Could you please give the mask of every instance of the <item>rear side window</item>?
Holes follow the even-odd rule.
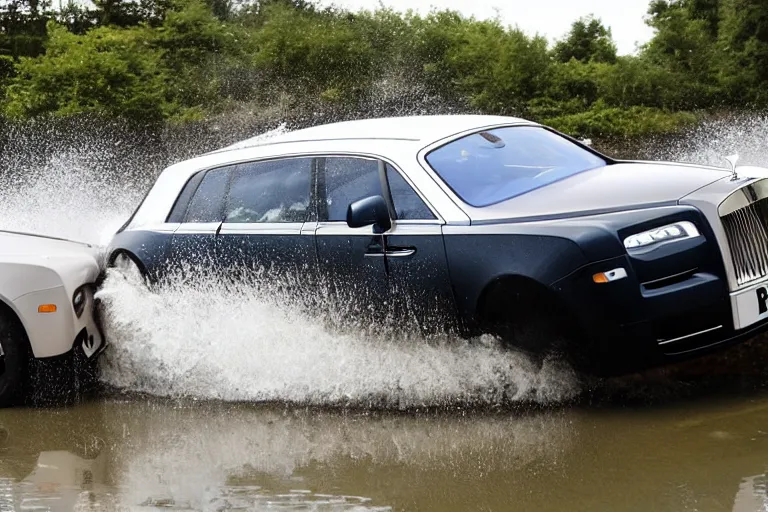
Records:
[[[332,158],[325,158],[325,216],[321,207],[321,220],[336,221],[345,221],[348,206],[353,202],[370,196],[382,194],[377,161],[358,158]]]
[[[233,172],[225,215],[225,223],[281,223],[304,222],[307,218],[310,204],[313,158],[294,158],[262,162],[255,162],[238,165]]]
[[[392,200],[398,220],[433,220],[436,218],[424,202],[413,189],[398,172],[388,165],[387,168],[387,174]]]
[[[428,154],[426,160],[442,179],[460,198],[471,206],[482,207],[500,202],[585,171],[607,165],[605,160],[561,136],[540,127],[532,126],[519,126],[495,129],[469,135],[448,143]]]
[[[224,200],[227,190],[229,178],[229,168],[221,168],[208,171],[198,187],[188,206],[184,222],[194,223],[221,222]]]

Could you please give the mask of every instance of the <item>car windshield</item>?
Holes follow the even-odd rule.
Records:
[[[562,137],[541,127],[531,126],[518,126],[489,130],[466,136],[451,142],[429,153],[426,158],[427,162],[459,197],[471,206],[482,207],[500,202],[585,171],[606,165],[605,160]]]

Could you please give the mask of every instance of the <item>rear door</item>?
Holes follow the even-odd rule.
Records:
[[[232,167],[223,167],[201,172],[190,179],[180,195],[168,221],[181,222],[173,235],[169,252],[170,270],[193,269],[209,269],[217,265],[217,234],[222,224],[224,201],[229,185]]]
[[[297,285],[303,288],[306,281],[316,269],[316,257],[314,239],[315,222],[311,215],[311,200],[314,176],[313,170],[314,158],[284,158],[240,164],[233,168],[223,213],[223,222],[219,231],[218,260],[233,276],[248,279],[261,279],[276,290],[295,290]]]

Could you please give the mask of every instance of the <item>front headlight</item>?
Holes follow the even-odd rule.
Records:
[[[626,249],[634,249],[646,247],[656,244],[682,240],[700,236],[700,233],[693,223],[686,221],[682,221],[658,228],[650,230],[630,236],[624,239],[624,245]]]
[[[81,287],[74,293],[72,302],[73,304],[73,308],[75,312],[77,317],[80,318],[84,310],[87,301],[86,292],[86,286]]]

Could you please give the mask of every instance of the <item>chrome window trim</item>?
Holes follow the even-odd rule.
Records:
[[[298,235],[302,234],[302,230],[305,223],[301,222],[279,223],[281,222],[259,223],[245,223],[223,222],[218,235],[244,235],[248,234],[255,235]]]
[[[373,232],[373,226],[366,226],[358,228],[351,228],[343,221],[323,221],[316,224],[315,234],[318,236],[336,236],[340,235],[347,236],[370,236],[381,235]]]
[[[317,223],[316,234],[329,236],[338,235],[345,235],[354,236],[358,235],[375,236],[383,235],[387,236],[402,235],[443,235],[443,224],[436,221],[426,222],[421,221],[417,222],[405,220],[407,221],[393,221],[392,228],[384,233],[374,233],[372,225],[359,228],[351,228],[343,221],[326,221]]]
[[[392,236],[399,235],[438,235],[442,236],[443,232],[443,225],[433,222],[429,223],[423,222],[418,222],[418,223],[407,220],[403,221],[394,221],[391,229],[383,234]]]
[[[250,163],[306,158],[357,158],[372,161],[382,161],[386,163],[398,172],[419,197],[426,205],[439,221],[445,223],[444,218],[426,196],[413,181],[410,175],[406,172],[390,158],[378,155],[361,152],[344,152],[336,151],[327,153],[314,151],[309,153],[300,153],[288,155],[273,155],[256,158],[250,158],[234,160],[224,163],[220,163],[207,167],[200,168],[193,175],[218,169]],[[173,201],[175,201],[181,193],[189,180],[187,180],[179,191]],[[422,219],[426,221],[432,222],[436,219]],[[170,209],[165,216],[170,215]]]
[[[308,235],[315,236],[318,225],[318,221],[310,221],[308,222],[304,222],[300,230],[300,234],[304,236]]]
[[[199,156],[165,168],[154,184],[144,204],[138,209],[129,227],[138,227],[145,224],[153,224],[164,221],[168,216],[184,186],[194,174],[218,168],[250,162],[266,161],[292,158],[347,157],[365,158],[384,161],[398,171],[437,218],[448,224],[468,225],[471,221],[464,211],[444,192],[439,183],[418,163],[417,154],[422,143],[394,143],[390,140],[365,140],[356,141],[329,141],[320,147],[314,147],[303,150],[302,146],[320,146],[313,142],[291,143],[291,147],[257,146],[237,150],[237,155],[216,153]]]
[[[177,223],[161,222],[163,223],[152,224],[148,224],[135,227],[128,227],[123,231],[146,231],[160,233],[172,233],[176,232],[181,225],[181,223]]]
[[[221,222],[212,222],[200,223],[194,222],[196,223],[180,223],[174,233],[175,234],[216,234],[222,224]]]

